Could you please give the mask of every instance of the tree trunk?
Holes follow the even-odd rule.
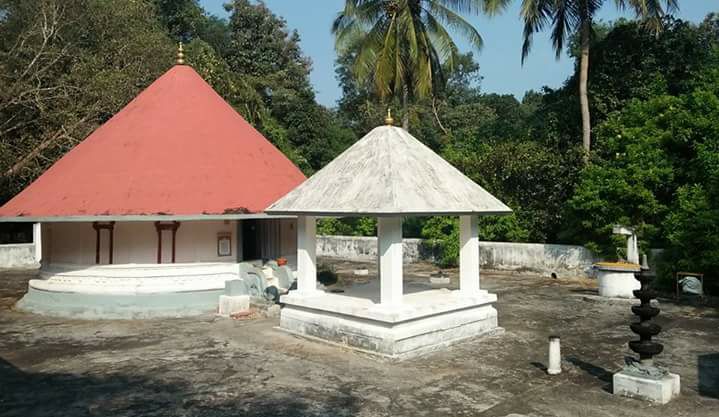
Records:
[[[442,131],[445,135],[449,134],[448,130],[445,128],[441,121],[436,104],[436,98],[432,96],[432,108],[435,119],[438,125]]]
[[[590,47],[591,23],[591,19],[587,19],[582,23],[581,30],[581,49],[580,68],[579,93],[581,109],[584,157],[585,162],[588,162],[591,148],[591,125],[588,92],[589,51]]]
[[[403,109],[402,124],[402,128],[408,131],[409,129],[409,115],[408,92],[408,87],[405,85],[403,88],[403,94],[402,101]]]

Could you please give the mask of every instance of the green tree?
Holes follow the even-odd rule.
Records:
[[[179,41],[188,42],[194,38],[198,37],[198,32],[206,19],[204,11],[199,5],[197,0],[151,0],[155,7],[157,17],[161,24],[165,26],[171,36]]]
[[[220,56],[224,56],[230,47],[229,28],[226,20],[213,15],[208,15],[199,4],[198,0],[152,0],[157,18],[173,39],[187,43],[193,40],[199,39],[210,45]]]
[[[548,147],[532,141],[506,139],[501,142],[489,142],[481,143],[472,149],[458,148],[459,144],[448,146],[443,153],[444,157],[469,177],[512,208],[515,213],[500,218],[492,217],[483,219],[482,237],[489,240],[503,240],[519,242],[552,242],[557,240],[559,232],[563,226],[562,210],[567,199],[571,197],[576,183],[578,162],[580,156],[577,152],[561,154]]]
[[[300,38],[297,32],[288,32],[285,21],[275,15],[262,3],[254,4],[248,0],[236,0],[227,6],[231,12],[228,25],[230,46],[223,57],[232,72],[245,76],[248,83],[261,98],[267,111],[258,121],[257,126],[280,148],[297,156],[293,159],[308,175],[322,167],[355,140],[355,135],[338,123],[333,112],[317,104],[309,78],[311,66],[310,60],[302,54],[299,44]]]
[[[611,113],[622,110],[634,99],[647,100],[660,95],[678,95],[690,93],[697,87],[708,83],[717,67],[717,57],[714,51],[717,41],[717,17],[711,15],[700,25],[666,17],[663,31],[656,36],[646,31],[640,22],[621,20],[609,26],[603,24],[594,30],[601,33],[609,31],[591,45],[589,83],[593,87],[590,105],[593,126],[601,125]],[[560,89],[545,88],[532,97],[532,110],[526,110],[528,137],[564,152],[575,146],[578,137],[582,136],[580,107],[577,93],[579,78],[575,72]],[[592,145],[593,151],[601,147],[600,138],[594,135]],[[575,35],[572,42],[576,43]]]
[[[4,201],[26,186],[66,152],[125,105],[142,89],[172,65],[175,46],[155,18],[152,6],[145,2],[109,2],[98,0],[79,0],[70,2],[57,0],[0,0],[0,130],[0,201]]]
[[[388,97],[401,97],[403,110],[402,123],[406,130],[409,126],[409,100],[413,98],[420,99],[429,97],[436,93],[445,83],[443,66],[453,67],[458,54],[458,47],[447,29],[460,33],[477,51],[481,49],[483,41],[478,31],[462,17],[462,13],[486,12],[491,14],[503,9],[509,0],[472,0],[464,1],[442,0],[346,0],[344,9],[333,23],[332,30],[336,38],[336,47],[340,55],[353,51],[352,73],[359,82],[371,84],[382,101]]]
[[[682,213],[692,213],[712,198],[711,192],[716,182],[712,169],[717,160],[713,155],[719,130],[715,121],[719,116],[719,101],[716,85],[677,97],[666,95],[631,104],[622,112],[612,116],[597,129],[597,137],[602,143],[597,162],[585,168],[574,196],[568,201],[566,230],[575,241],[586,243],[608,256],[616,255],[616,244],[610,235],[613,224],[623,224],[637,227],[643,247],[665,247],[680,243],[680,225],[688,225],[691,217]],[[696,241],[696,245],[706,244],[708,250],[716,250],[706,237]],[[687,251],[683,251],[688,259],[696,259]],[[697,229],[687,228],[687,233]]]
[[[552,43],[558,58],[561,54],[569,38],[574,34],[578,36],[580,48],[579,75],[579,97],[582,120],[582,142],[586,155],[584,159],[588,160],[591,147],[591,126],[588,87],[590,48],[591,41],[593,36],[593,21],[596,14],[603,4],[605,0],[522,0],[521,14],[524,21],[524,41],[522,49],[522,61],[524,62],[530,51],[534,34],[550,26]],[[654,33],[658,33],[662,27],[662,18],[666,12],[672,12],[678,8],[677,0],[615,0],[615,4],[621,9],[631,8],[638,17],[644,20],[645,26]]]
[[[317,233],[323,235],[365,236],[376,236],[377,228],[376,218],[366,217],[352,217],[348,218],[326,218],[318,220]]]

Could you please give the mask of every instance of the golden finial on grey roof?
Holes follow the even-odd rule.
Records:
[[[394,120],[392,117],[391,112],[391,108],[388,108],[387,110],[387,114],[385,118],[385,124],[389,126],[392,126],[394,122]]]

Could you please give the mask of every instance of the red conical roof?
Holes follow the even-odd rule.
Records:
[[[305,177],[299,169],[234,110],[189,66],[175,65],[147,88],[117,114],[64,156],[34,182],[0,209],[0,217],[22,216],[35,217],[117,215],[183,215],[257,213],[304,181]]]

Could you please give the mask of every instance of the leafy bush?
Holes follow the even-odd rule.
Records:
[[[318,220],[317,233],[321,235],[333,235],[356,236],[376,236],[377,227],[375,218],[365,217],[358,217],[354,218],[326,218]]]
[[[537,242],[555,241],[563,225],[562,208],[574,189],[581,159],[579,153],[574,151],[560,153],[547,146],[531,141],[510,141],[501,143],[484,143],[471,150],[463,149],[457,145],[448,146],[443,155],[465,174],[514,210],[514,215],[501,217],[495,216],[484,217],[480,219],[485,239],[524,242],[528,241]]]
[[[317,281],[326,286],[334,284],[338,281],[338,275],[335,270],[333,266],[326,264],[319,264],[317,270]]]
[[[422,236],[434,246],[438,255],[436,262],[440,267],[452,267],[458,265],[459,255],[459,219],[455,217],[437,217],[427,218],[422,229]],[[513,214],[508,216],[497,216],[479,217],[479,239],[491,241],[526,241],[527,231],[519,225],[517,217]]]
[[[429,239],[434,246],[438,249],[439,256],[436,261],[439,266],[444,267],[456,266],[458,264],[459,252],[459,231],[458,218],[454,217],[438,217],[430,217],[425,223],[422,229],[422,234],[425,239]]]

